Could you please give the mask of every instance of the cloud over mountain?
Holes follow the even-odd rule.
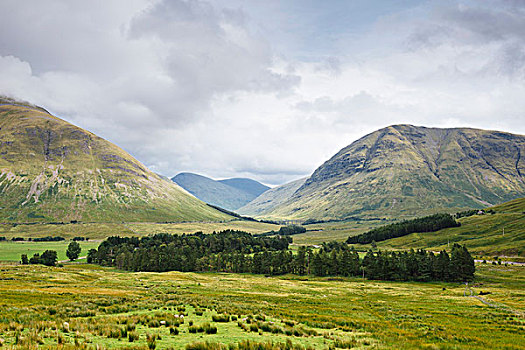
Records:
[[[4,0],[0,23],[0,93],[31,101],[118,144],[156,171],[170,177],[181,171],[192,171],[215,177],[251,177],[270,184],[277,184],[310,174],[324,159],[363,134],[391,124],[402,123],[442,127],[467,126],[525,133],[525,61],[524,40],[525,6],[520,1],[488,1],[483,3],[464,1],[413,1],[397,4],[385,1],[379,7],[363,1],[322,4],[314,2],[245,2],[241,0],[215,1],[151,1],[141,0],[104,2],[34,1],[23,4]]]

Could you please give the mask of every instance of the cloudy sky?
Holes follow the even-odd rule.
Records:
[[[299,0],[293,1],[259,0],[153,0],[36,1],[2,0],[0,19],[0,93],[42,105],[56,115],[116,143],[156,172],[171,177],[182,171],[197,172],[214,178],[250,177],[271,185],[283,183],[309,174],[341,148],[368,133],[388,125],[402,123],[442,127],[476,127],[525,134],[525,0],[477,1],[359,0]]]

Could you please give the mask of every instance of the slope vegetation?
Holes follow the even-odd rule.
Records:
[[[493,131],[461,128],[451,129],[426,128],[408,125],[395,125],[377,131],[362,138],[343,149],[317,169],[295,193],[283,203],[278,203],[265,210],[264,215],[271,218],[316,219],[334,220],[352,217],[371,218],[377,217],[390,218],[423,216],[442,211],[454,212],[469,208],[481,208],[525,196],[525,136]]]
[[[243,215],[254,216],[263,216],[277,206],[285,202],[303,185],[307,178],[302,178],[268,190],[244,206],[238,209],[238,212]]]
[[[232,178],[230,179],[218,180],[218,182],[228,185],[228,186],[236,188],[251,195],[255,198],[271,188],[257,181],[251,179],[245,178]]]
[[[0,222],[67,222],[72,221],[95,222],[146,221],[223,221],[231,218],[201,202],[170,181],[157,175],[117,146],[89,132],[53,116],[44,109],[0,98]]]
[[[205,202],[229,210],[236,210],[249,202],[268,189],[268,187],[256,181],[249,179],[240,178],[221,180],[217,181],[204,176],[192,173],[180,173],[171,179],[173,181],[196,197]]]
[[[477,214],[459,219],[461,226],[428,233],[416,233],[378,243],[378,247],[399,249],[416,248],[425,248],[435,250],[445,249],[455,243],[464,244],[473,252],[495,255],[525,256],[525,198],[521,198],[491,208],[483,214]]]

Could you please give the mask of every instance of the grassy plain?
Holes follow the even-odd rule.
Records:
[[[475,215],[459,219],[460,227],[444,229],[436,232],[417,233],[377,243],[378,248],[385,250],[404,250],[412,248],[416,249],[420,248],[435,250],[449,249],[449,244],[458,243],[467,246],[471,252],[489,257],[496,255],[502,255],[520,258],[525,256],[525,199],[518,199],[490,208],[496,213],[492,214]],[[294,244],[316,244],[332,240],[343,242],[350,236],[357,235],[378,226],[388,224],[392,221],[376,220],[378,221],[363,221],[331,222],[307,225],[307,232],[303,234],[294,236]],[[358,245],[354,247],[359,250],[369,249],[370,245]]]
[[[286,341],[317,349],[327,349],[334,346],[336,339],[356,349],[525,349],[523,338],[525,327],[525,268],[484,265],[478,266],[477,280],[472,287],[475,294],[481,291],[492,293],[482,298],[496,307],[491,307],[472,297],[464,297],[465,285],[450,283],[405,283],[289,276],[273,277],[234,274],[162,273],[132,273],[89,265],[66,265],[60,269],[38,266],[18,266],[5,264],[0,266],[0,335],[5,347],[17,349],[36,348],[56,348],[59,341],[63,348],[124,348],[128,346],[147,348],[146,336],[161,335],[155,342],[158,349],[183,349],[189,343],[199,340],[229,344],[248,339],[259,341]],[[267,324],[299,331],[296,335],[276,334],[261,330],[253,332],[243,330],[234,322],[220,323],[212,321],[211,315],[224,312],[245,318],[249,315],[265,315]],[[183,305],[186,311],[185,323],[178,327],[179,335],[170,335],[169,327],[159,324],[160,320],[172,321]],[[190,320],[197,326],[207,322],[217,327],[217,334],[189,333]],[[131,343],[128,338],[114,335],[129,326],[135,328],[131,332],[139,337]],[[196,314],[196,308],[205,310],[201,317]],[[281,321],[287,321],[292,327],[287,326]]]
[[[492,214],[476,215],[460,219],[461,226],[428,233],[417,233],[377,243],[380,248],[388,249],[425,248],[435,250],[447,249],[448,245],[456,242],[466,245],[469,250],[480,255],[502,255],[523,257],[525,253],[525,199],[517,199],[492,208],[496,212]]]
[[[33,238],[51,236],[60,236],[67,239],[71,239],[76,236],[86,237],[90,239],[102,240],[110,236],[120,235],[121,236],[141,236],[158,233],[171,233],[173,234],[192,233],[199,231],[206,233],[228,229],[233,229],[246,231],[252,233],[258,233],[267,232],[273,230],[278,230],[280,226],[271,224],[240,220],[233,220],[226,222],[202,222],[160,223],[88,223],[56,225],[52,224],[33,224],[29,225],[17,224],[0,224],[0,235],[8,238],[17,237]]]
[[[26,254],[30,257],[35,253],[42,253],[45,249],[57,250],[59,260],[67,259],[65,252],[72,238],[78,236],[90,238],[88,242],[80,242],[83,256],[92,248],[97,248],[101,241],[109,236],[117,235],[124,236],[142,236],[159,233],[169,233],[173,234],[192,233],[199,231],[207,233],[229,229],[241,230],[253,233],[260,233],[280,229],[278,225],[239,220],[234,220],[229,222],[177,223],[125,223],[119,224],[111,223],[57,224],[42,224],[20,225],[4,224],[0,225],[0,236],[6,237],[8,241],[0,241],[0,261],[19,261],[21,254]],[[49,236],[60,236],[66,238],[66,241],[58,242],[13,242],[9,241],[12,237],[35,238]]]
[[[375,220],[373,221],[352,221],[330,222],[308,225],[304,227],[308,228],[306,233],[295,235],[293,237],[294,243],[303,245],[304,244],[319,244],[323,242],[335,241],[344,242],[350,236],[354,236],[367,231],[375,227],[389,223],[391,221],[379,220]]]
[[[52,242],[15,242],[7,241],[5,242],[0,242],[0,261],[20,261],[21,255],[26,253],[29,258],[36,253],[41,253],[48,249],[57,251],[59,261],[67,260],[66,251],[70,241]],[[85,256],[90,248],[97,248],[100,243],[99,241],[85,241],[83,242],[79,242],[82,250],[80,255]]]

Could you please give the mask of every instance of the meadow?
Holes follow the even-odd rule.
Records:
[[[255,234],[266,232],[273,230],[279,230],[279,225],[270,224],[251,221],[237,220],[223,222],[192,222],[170,223],[88,223],[66,224],[0,224],[0,236],[4,236],[8,239],[15,237],[33,238],[51,236],[59,236],[69,239],[79,236],[86,237],[92,240],[102,240],[110,236],[141,236],[158,233],[169,233],[173,234],[192,233],[199,231],[206,233],[228,229],[248,231]]]
[[[492,257],[497,256],[505,256],[515,258],[509,260],[520,261],[525,255],[525,200],[519,199],[492,208],[495,212],[491,214],[475,215],[458,219],[462,226],[443,229],[436,232],[414,233],[401,237],[391,239],[377,243],[378,249],[387,250],[425,249],[434,251],[447,250],[455,243],[467,246],[468,250],[478,256]],[[305,226],[308,232],[293,236],[294,244],[319,244],[325,241],[333,240],[343,242],[350,236],[355,236],[377,227],[394,222],[385,220],[378,220],[374,221],[350,221],[319,223]],[[371,244],[354,244],[356,250],[365,251],[371,248]]]
[[[25,241],[21,242],[3,241],[0,244],[0,261],[20,261],[21,255],[25,254],[30,258],[33,254],[37,253],[41,254],[44,250],[53,250],[57,251],[59,261],[67,260],[66,251],[70,241],[48,242],[31,242]],[[82,250],[80,256],[86,256],[89,249],[95,248],[96,249],[100,243],[99,241],[79,241]]]
[[[41,253],[47,249],[58,251],[58,261],[67,259],[65,252],[71,239],[81,236],[90,239],[80,243],[82,250],[81,256],[85,256],[89,249],[97,248],[101,241],[109,236],[119,235],[129,237],[160,233],[169,233],[173,234],[192,233],[199,231],[206,233],[228,229],[235,229],[248,231],[256,234],[280,229],[278,225],[240,220],[234,220],[229,222],[175,223],[89,223],[67,224],[0,224],[0,237],[6,237],[7,241],[0,241],[0,261],[19,261],[22,254],[27,254],[29,258],[35,253]],[[53,242],[28,242],[27,238],[39,238],[49,236],[61,236],[67,241]],[[15,242],[9,241],[14,237],[22,237],[27,240],[23,242]]]
[[[66,264],[62,267],[24,266],[3,263],[0,267],[0,337],[4,348],[17,349],[91,348],[96,349],[126,348],[145,349],[192,349],[221,348],[194,344],[200,342],[232,344],[249,341],[259,343],[274,342],[274,348],[319,349],[347,348],[360,349],[525,349],[523,338],[525,327],[525,271],[524,267],[478,265],[477,280],[466,289],[462,283],[405,283],[370,281],[357,278],[320,278],[291,276],[269,277],[246,274],[206,273],[132,273],[92,265]],[[482,301],[470,296],[470,290]],[[184,315],[184,323],[179,316]]]

